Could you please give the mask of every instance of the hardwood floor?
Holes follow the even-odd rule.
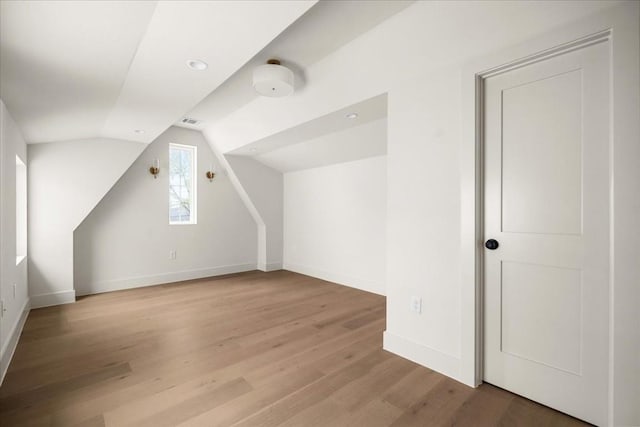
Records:
[[[585,425],[577,420],[490,385],[472,389],[435,372],[382,350],[382,332],[385,326],[385,301],[383,297],[285,271],[266,273],[256,272],[82,297],[76,304],[32,310],[0,392],[0,425],[5,426],[285,426],[495,426],[562,426]]]

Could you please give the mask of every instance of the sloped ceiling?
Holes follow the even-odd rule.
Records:
[[[0,95],[29,143],[99,137],[107,137],[149,143],[226,80],[291,24],[315,4],[317,0],[279,1],[161,1],[0,1]],[[194,71],[185,66],[188,59],[201,59],[210,65],[206,71]]]
[[[387,122],[385,117],[377,120],[318,137],[255,156],[254,158],[265,165],[284,173],[320,167],[383,155],[387,154]]]
[[[343,0],[337,1],[325,0],[319,2],[283,32],[230,78],[190,111],[186,115],[201,121],[195,126],[176,123],[176,125],[189,128],[202,129],[257,98],[256,94],[251,85],[253,69],[271,58],[280,59],[282,63],[293,70],[295,75],[295,96],[304,91],[307,85],[312,85],[314,81],[308,81],[304,71],[307,67],[320,60],[400,11],[412,4],[415,0]]]
[[[252,157],[256,160],[283,173],[341,163],[386,154],[387,146],[387,94],[382,94],[349,106],[257,141],[227,153],[229,155]],[[349,118],[354,112],[358,117]]]
[[[125,14],[115,3],[99,2],[2,2],[0,4],[0,95],[28,142],[41,142],[82,139],[99,136],[107,116],[115,104],[138,45],[154,12],[155,2],[131,2]]]

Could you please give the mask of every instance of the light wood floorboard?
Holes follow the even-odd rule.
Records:
[[[579,426],[585,423],[488,384],[473,389],[381,349],[385,321],[385,301],[384,297],[285,271],[266,273],[254,272],[88,296],[74,304],[31,310],[0,393],[0,426],[244,426],[560,426]]]

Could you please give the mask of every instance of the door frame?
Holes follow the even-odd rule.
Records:
[[[617,311],[629,312],[639,294],[634,281],[640,279],[640,267],[625,259],[621,262],[614,258],[614,252],[624,250],[640,255],[640,249],[631,246],[638,235],[624,236],[635,225],[631,219],[638,210],[631,200],[625,201],[614,184],[624,179],[640,178],[640,172],[631,164],[619,162],[626,156],[638,155],[640,148],[634,145],[640,136],[640,125],[623,117],[639,117],[640,105],[637,92],[634,99],[633,88],[639,88],[639,50],[640,45],[637,16],[629,12],[629,4],[608,8],[587,19],[556,30],[524,43],[468,62],[462,69],[462,106],[460,151],[461,232],[460,271],[461,299],[461,344],[459,380],[474,388],[483,382],[483,141],[482,107],[483,82],[487,77],[543,60],[550,57],[606,40],[610,47],[611,128],[609,144],[610,186],[610,243],[609,308],[608,415],[609,424],[635,418],[638,414],[634,406],[634,396],[627,394],[635,388],[622,370],[636,367],[631,362],[619,367],[617,352],[631,352],[640,345],[640,340],[629,330],[622,334],[614,329]],[[640,193],[625,186],[621,191],[628,197]],[[628,280],[619,280],[620,275]]]
[[[474,187],[475,201],[474,242],[476,242],[474,248],[475,266],[474,270],[476,327],[475,334],[475,385],[482,384],[484,375],[483,368],[484,350],[483,346],[484,338],[484,218],[484,116],[484,98],[485,82],[487,78],[501,74],[579,49],[603,42],[610,43],[612,33],[609,29],[518,59],[474,74],[474,130],[475,172]]]

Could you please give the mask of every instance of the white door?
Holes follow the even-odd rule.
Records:
[[[595,424],[605,424],[607,415],[608,323],[610,155],[609,42],[603,41],[489,77],[484,82],[484,239],[498,241],[497,249],[484,248],[484,377],[485,381]]]

